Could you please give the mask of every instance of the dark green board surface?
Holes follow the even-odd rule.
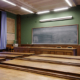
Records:
[[[32,38],[33,45],[34,44],[78,44],[78,26],[76,25],[67,25],[69,26],[65,26],[53,27],[39,28],[33,28],[32,33],[33,40]]]

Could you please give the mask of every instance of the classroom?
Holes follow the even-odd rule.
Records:
[[[0,0],[0,80],[80,80],[80,0]]]

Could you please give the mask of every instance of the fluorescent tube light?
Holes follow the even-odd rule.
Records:
[[[40,11],[42,12],[37,12],[37,14],[43,14],[51,12],[49,11]]]
[[[72,5],[69,0],[65,0],[68,4],[68,5],[72,7]]]
[[[60,11],[66,10],[70,8],[66,7],[64,8],[54,9],[55,12]]]
[[[26,11],[30,13],[35,13],[23,7],[21,7],[21,9]]]
[[[1,0],[3,1],[10,4],[14,6],[15,6],[17,5],[11,2],[6,0]]]
[[[72,19],[72,16],[67,16],[65,17],[53,18],[40,20],[40,22],[45,22],[54,21],[63,20]]]

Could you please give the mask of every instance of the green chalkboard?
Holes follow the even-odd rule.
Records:
[[[35,28],[33,28],[32,31],[32,44],[78,44],[78,25],[67,25],[65,26],[51,27]]]

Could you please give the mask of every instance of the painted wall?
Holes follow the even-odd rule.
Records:
[[[17,39],[17,15],[7,12],[7,17],[11,18],[15,20],[15,39]]]
[[[80,25],[80,6],[76,6],[78,7],[70,8],[69,10],[60,12],[51,12],[48,14],[39,15],[35,14],[23,15],[21,17],[21,44],[28,44],[26,43],[31,44],[32,42],[32,28],[45,27],[60,26],[64,25],[68,25],[79,24]],[[67,16],[71,16],[72,14],[73,18],[74,19],[61,21],[49,22],[41,23],[38,21],[42,19],[53,18],[62,17]],[[79,27],[79,45],[80,43],[80,26]]]

